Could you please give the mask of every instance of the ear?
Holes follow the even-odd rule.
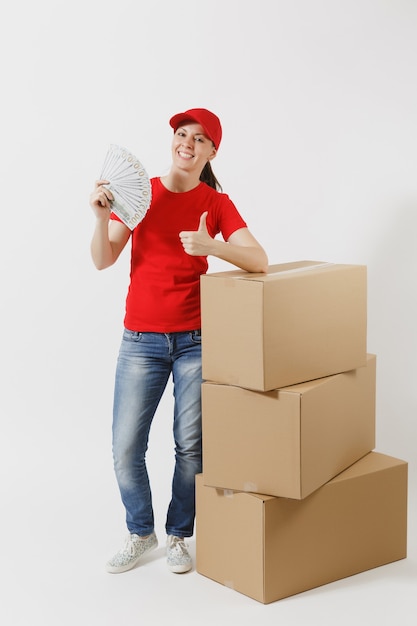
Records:
[[[216,148],[213,145],[212,151],[208,158],[209,162],[210,161],[216,156],[217,152]]]

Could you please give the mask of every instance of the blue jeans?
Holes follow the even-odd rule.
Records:
[[[173,379],[174,401],[173,431],[175,446],[175,466],[172,484],[172,495],[167,514],[166,529],[167,534],[188,538],[193,534],[195,514],[195,474],[202,472],[201,403],[201,335],[199,330],[166,334],[162,333],[136,332],[125,329],[117,362],[114,399],[113,426],[113,448],[114,468],[121,496],[126,512],[126,521],[129,532],[145,536],[154,531],[154,518],[150,484],[145,460],[150,430],[154,415],[171,374]]]

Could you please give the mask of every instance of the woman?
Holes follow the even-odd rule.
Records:
[[[207,109],[192,109],[171,117],[170,124],[174,130],[171,168],[166,176],[151,179],[152,197],[150,208],[142,221],[132,232],[111,212],[112,194],[104,185],[107,181],[98,180],[89,201],[97,219],[91,245],[92,258],[96,267],[101,270],[114,264],[131,237],[131,278],[126,301],[125,327],[116,370],[113,421],[113,451],[115,472],[126,513],[126,521],[129,534],[123,547],[107,564],[107,572],[116,573],[132,569],[143,555],[159,545],[155,534],[151,492],[145,459],[151,423],[170,375],[173,379],[175,460],[171,499],[166,520],[168,568],[179,574],[191,570],[192,562],[184,539],[193,535],[195,512],[195,475],[202,471],[201,448],[201,388],[200,275],[208,270],[207,256],[213,255],[249,272],[266,272],[268,263],[266,253],[253,236],[231,200],[223,192],[210,167],[221,142],[222,130],[219,118]],[[224,240],[214,238],[220,232]]]

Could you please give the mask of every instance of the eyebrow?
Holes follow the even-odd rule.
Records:
[[[194,136],[202,136],[207,138],[208,139],[207,135],[206,135],[203,133],[194,133]],[[180,127],[176,130],[178,131],[179,130],[185,130],[183,131],[188,132],[186,128],[184,127]]]

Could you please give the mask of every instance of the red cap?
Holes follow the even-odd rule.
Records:
[[[180,124],[187,121],[196,122],[202,126],[207,136],[213,143],[217,151],[220,144],[222,136],[222,127],[219,119],[215,114],[204,108],[196,108],[174,115],[170,120],[170,126],[176,131]]]

